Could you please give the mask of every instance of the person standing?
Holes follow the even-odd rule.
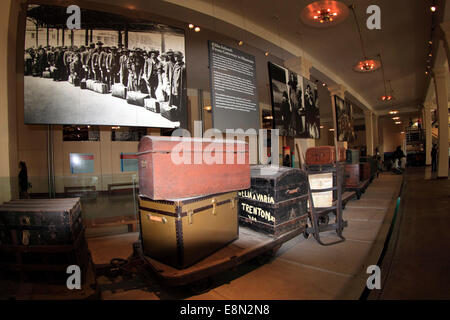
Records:
[[[19,185],[19,195],[20,199],[28,199],[29,197],[28,190],[30,186],[30,185],[28,181],[27,167],[25,162],[21,161],[19,163],[19,169],[20,169],[18,177]]]
[[[185,65],[183,61],[183,54],[179,51],[175,51],[174,55],[176,62],[173,68],[173,72],[171,84],[172,91],[171,92],[171,96],[170,100],[169,105],[176,106],[177,108],[177,114],[180,115],[181,111],[185,107],[183,99],[184,95],[184,91],[186,90],[186,72]]]
[[[123,86],[127,87],[128,83],[128,62],[129,56],[128,58],[129,52],[126,48],[121,51],[121,55],[119,61],[119,67],[120,65],[119,74],[119,81]]]
[[[436,172],[437,168],[437,154],[438,152],[436,143],[435,145],[434,143],[431,150],[432,166],[432,172]]]
[[[162,81],[161,76],[161,64],[159,60],[158,61],[159,51],[157,50],[150,50],[149,53],[149,58],[146,59],[144,69],[144,77],[147,86],[148,92],[151,97],[156,99],[156,90],[158,86]]]

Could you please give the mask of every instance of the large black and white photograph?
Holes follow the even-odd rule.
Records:
[[[269,62],[269,71],[271,90],[272,103],[274,122],[273,120],[274,128],[280,130],[280,135],[301,138],[313,138],[318,139],[320,134],[320,125],[317,89],[316,85],[308,80],[285,68]]]
[[[305,122],[304,128],[306,128],[306,134],[302,137],[309,138],[320,139],[320,123],[319,100],[317,86],[315,83],[305,78],[303,78],[304,97],[303,101],[304,105],[304,115]]]
[[[62,124],[113,125],[168,128],[187,127],[187,93],[185,55],[185,39],[184,30],[130,16],[124,16],[81,8],[81,29],[67,29],[67,7],[48,5],[29,5],[27,9],[24,62],[24,108],[25,124]]]
[[[340,142],[348,141],[346,142],[353,142],[356,137],[353,125],[353,120],[352,107],[351,103],[342,99],[337,96],[334,96],[335,102],[336,113],[337,129],[337,140]]]

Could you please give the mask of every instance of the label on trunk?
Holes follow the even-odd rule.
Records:
[[[270,211],[262,209],[262,208],[255,206],[251,205],[241,201],[240,206],[242,211],[241,212],[247,213],[248,218],[254,221],[259,221],[263,220],[264,222],[274,224],[275,222],[275,217],[273,216],[272,215]]]
[[[244,190],[238,192],[238,196],[242,198],[246,198],[252,200],[260,202],[262,202],[270,204],[274,204],[275,202],[273,197],[269,195],[256,193],[251,190]]]

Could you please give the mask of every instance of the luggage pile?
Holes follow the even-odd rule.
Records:
[[[299,228],[305,229],[308,216],[307,206],[308,194],[307,177],[304,171],[296,168],[263,166],[259,165],[251,167],[251,188],[238,192],[239,198],[239,218],[241,224],[257,231],[273,236],[278,236],[286,232]]]
[[[80,198],[69,198],[67,199],[33,199],[15,200],[3,203],[0,207],[0,273],[10,279],[16,277],[22,281],[65,284],[68,276],[66,272],[68,266],[77,265],[81,268],[82,284],[86,281],[87,270],[93,266],[84,233],[84,228],[82,222],[82,212]]]
[[[250,172],[248,146],[245,142],[229,140],[213,140],[172,137],[159,137],[147,136],[141,139],[138,149],[140,223],[142,238],[142,249],[145,255],[179,269],[187,267],[203,259],[239,237],[237,191],[250,187]],[[208,154],[214,157],[214,161],[208,158]]]

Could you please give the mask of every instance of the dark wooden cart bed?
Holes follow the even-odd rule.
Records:
[[[190,267],[180,270],[172,267],[143,255],[139,245],[135,245],[135,249],[145,263],[165,284],[173,286],[179,286],[188,284],[202,280],[237,266],[257,257],[262,256],[274,255],[281,245],[304,232],[304,228],[299,228],[283,234],[277,237],[271,237],[244,227],[240,227],[239,238],[213,254]]]

